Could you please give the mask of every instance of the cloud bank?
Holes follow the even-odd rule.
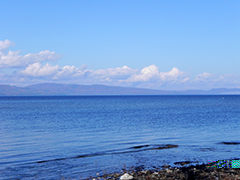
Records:
[[[201,89],[207,89],[223,87],[227,87],[231,88],[236,87],[240,87],[240,76],[231,74],[219,76],[215,76],[214,74],[206,72],[199,74],[192,80],[189,76],[190,74],[182,71],[175,67],[166,72],[159,71],[160,68],[153,64],[141,69],[133,69],[125,65],[121,67],[94,70],[88,69],[86,64],[84,64],[80,67],[76,67],[72,65],[66,65],[62,67],[58,65],[54,65],[54,63],[61,58],[61,55],[49,50],[40,51],[39,53],[31,53],[24,55],[20,55],[20,51],[13,51],[7,50],[14,45],[10,40],[0,41],[0,83],[2,84],[23,85],[21,86],[37,83],[46,82],[65,83],[88,84],[99,84],[136,87],[172,90]]]
[[[46,61],[54,61],[62,57],[54,52],[50,52],[49,50],[45,50],[38,53],[32,54],[30,53],[23,56],[19,55],[20,51],[8,51],[6,54],[6,51],[13,43],[8,40],[4,40],[6,41],[0,41],[0,68],[18,68],[25,67],[31,64],[36,63],[40,63]]]

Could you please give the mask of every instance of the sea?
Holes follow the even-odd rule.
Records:
[[[181,166],[175,162],[186,161],[197,164],[226,159],[240,159],[240,95],[165,95],[163,96],[18,96],[10,96],[0,97],[0,179],[4,180],[57,179],[85,179],[111,173],[140,168],[147,169],[160,168],[165,165]]]

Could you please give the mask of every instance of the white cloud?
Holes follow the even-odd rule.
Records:
[[[213,78],[215,76],[211,73],[204,72],[204,73],[197,75],[194,81],[206,81]]]
[[[158,77],[159,73],[158,71],[158,67],[154,65],[149,65],[151,66],[145,67],[141,70],[140,74],[134,74],[126,81],[131,82],[139,82],[143,81],[141,82],[147,81],[155,77],[155,78]]]
[[[59,77],[63,76],[61,77],[70,76],[71,76],[77,72],[78,72],[78,68],[77,68],[74,66],[65,66],[58,72],[57,76],[61,76]]]
[[[74,66],[64,66],[64,67],[59,69],[59,72],[55,75],[54,79],[64,78],[68,78],[68,79],[72,78],[83,77],[87,75],[88,73],[92,72],[92,70],[88,70],[87,71],[86,66],[85,64],[83,65],[79,68],[78,68]]]
[[[174,81],[179,80],[185,76],[185,73],[179,70],[179,69],[175,67],[173,68],[172,69],[172,70],[168,72],[162,72],[159,74],[160,76],[163,81]],[[185,77],[184,80],[187,80]]]
[[[230,86],[234,87],[234,86],[239,88],[240,84],[240,75],[228,74],[224,75],[222,75],[216,78],[215,77],[215,82],[222,86],[223,87],[225,86],[232,87]]]
[[[79,68],[72,66],[65,66],[61,68],[57,65],[52,65],[48,63],[44,65],[38,62],[29,65],[23,70],[20,73],[21,76],[30,77],[38,77],[40,78],[45,77],[46,79],[59,80],[67,79],[76,82],[76,81],[81,82],[106,83],[109,85],[124,85],[131,86],[137,83],[138,86],[141,87],[141,85],[151,84],[151,87],[157,86],[161,86],[162,84],[171,83],[175,83],[184,82],[188,79],[183,72],[176,68],[174,68],[168,72],[159,72],[159,68],[155,65],[151,65],[143,68],[141,71],[137,69],[131,69],[130,67],[126,66],[121,67],[95,70],[86,69],[86,64]]]
[[[28,76],[37,77],[44,77],[53,75],[57,73],[59,69],[59,66],[57,65],[53,66],[48,63],[44,65],[40,64],[42,63],[36,62],[38,63],[34,63],[27,66],[25,70],[21,71],[20,73]]]
[[[228,75],[221,76],[217,77],[210,73],[205,72],[196,76],[196,78],[192,80],[187,76],[187,73],[181,71],[175,67],[167,72],[159,72],[159,68],[155,65],[152,65],[145,67],[141,70],[136,69],[132,69],[126,66],[114,68],[103,69],[95,70],[87,69],[86,64],[78,68],[74,66],[67,66],[61,67],[57,65],[52,65],[49,63],[44,64],[40,62],[36,62],[28,65],[24,70],[16,72],[10,75],[2,74],[0,77],[0,82],[5,82],[9,83],[11,80],[17,83],[25,83],[32,84],[42,82],[76,83],[77,84],[101,84],[110,85],[125,86],[156,89],[169,90],[203,89],[209,89],[214,88],[227,87],[231,88],[240,86],[240,76]]]
[[[0,41],[0,54],[1,52],[2,51],[8,48],[14,44],[10,41],[6,39],[5,41]]]
[[[9,47],[12,43],[8,40],[4,40],[6,41],[0,41],[0,68],[17,68],[26,67],[30,64],[38,62],[50,61],[54,61],[62,57],[54,52],[50,52],[49,50],[42,51],[38,53],[31,54],[31,53],[24,55],[19,55],[20,53],[20,51],[8,51],[8,53],[5,52],[5,49]]]
[[[83,77],[88,73],[93,71],[85,69],[85,65],[84,65],[79,68],[78,68],[74,66],[66,66],[62,67],[62,68],[57,65],[52,65],[48,63],[45,64],[45,65],[38,62],[29,65],[23,70],[18,73],[22,76],[29,77],[38,77],[43,78],[41,77],[46,77],[49,79],[71,79],[81,77]]]
[[[133,74],[130,78],[125,81],[130,82],[139,82],[154,81],[158,82],[160,81],[164,82],[171,81],[179,81],[183,79],[186,81],[185,73],[181,71],[177,68],[175,66],[173,69],[168,72],[159,72],[159,68],[155,65],[151,65],[147,67],[144,67],[139,74]]]
[[[80,67],[66,65],[62,67],[50,63],[60,58],[60,55],[57,54],[48,50],[42,51],[38,53],[31,53],[24,55],[20,55],[20,51],[8,51],[8,48],[14,44],[10,41],[6,40],[4,41],[0,41],[0,83],[4,84],[21,85],[31,84],[43,82],[75,83],[78,84],[99,84],[136,87],[169,90],[204,89],[227,87],[229,88],[240,87],[240,75],[234,75],[232,74],[217,76],[213,74],[206,72],[199,74],[193,79],[189,78],[187,73],[179,70],[177,67],[173,67],[169,72],[160,72],[158,67],[153,64],[141,69],[133,69],[127,66],[113,68],[93,70],[87,68],[85,64]]]
[[[129,77],[137,71],[137,70],[132,69],[126,66],[121,67],[113,68],[112,68],[96,70],[97,71],[92,72],[91,76],[95,78],[104,79],[107,81],[112,81],[112,79],[117,80],[125,79]]]

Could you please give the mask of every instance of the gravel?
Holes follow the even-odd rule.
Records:
[[[165,166],[160,169],[148,170],[131,170],[120,173],[107,174],[102,176],[100,176],[93,178],[88,178],[94,180],[100,179],[103,180],[107,179],[116,180],[122,179],[120,180],[129,180],[127,179],[137,180],[189,180],[201,179],[208,180],[240,180],[240,169],[236,168],[220,168],[212,167],[206,164],[201,164],[203,165],[192,165],[181,167],[175,167]]]

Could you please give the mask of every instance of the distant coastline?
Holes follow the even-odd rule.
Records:
[[[115,86],[97,85],[88,85],[68,84],[46,83],[42,83],[40,84],[36,84],[24,87],[20,87],[7,85],[0,85],[0,96],[46,96],[69,95],[240,95],[240,88],[230,88],[232,89],[224,88],[220,88],[208,90],[204,91],[205,90],[197,90],[175,91],[160,90],[126,87]]]

